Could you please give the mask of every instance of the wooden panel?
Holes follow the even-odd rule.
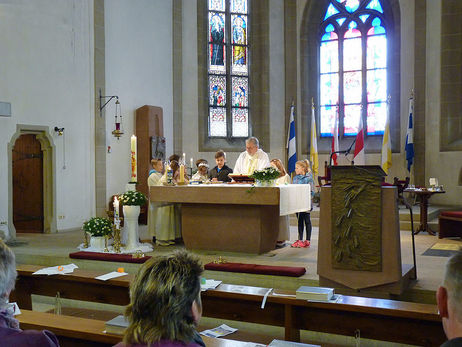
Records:
[[[145,105],[136,110],[136,125],[135,134],[137,137],[137,159],[138,161],[137,166],[138,182],[137,189],[148,197],[148,187],[147,182],[149,170],[151,169],[150,163],[151,157],[151,136],[163,136],[163,109],[160,107]]]
[[[186,249],[215,250],[254,253],[260,254],[274,249],[276,243],[279,230],[278,218],[279,212],[278,206],[234,205],[188,204],[182,203],[182,234]]]
[[[33,134],[23,134],[16,141],[13,150],[12,162],[13,172],[13,223],[18,233],[25,232],[43,232],[43,223],[44,219],[43,204],[43,158],[40,143]]]

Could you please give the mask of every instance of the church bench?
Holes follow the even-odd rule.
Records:
[[[283,327],[285,331],[285,340],[300,341],[300,329],[352,336],[359,329],[363,338],[373,339],[418,345],[438,345],[446,340],[436,305],[432,305],[381,299],[345,296],[338,303],[319,303],[296,299],[293,291],[276,290],[268,296],[265,309],[259,307],[268,288],[222,284],[216,289],[202,292],[203,314],[206,317],[225,319]],[[37,276],[31,274],[42,267],[33,265],[18,265],[18,280],[11,301],[17,300],[20,308],[30,309],[31,303],[30,294],[54,296],[58,290],[61,297],[72,299],[120,305],[129,304],[129,293],[128,288],[133,276],[126,276],[103,282],[93,278],[101,274],[100,272],[77,269],[71,275]],[[290,296],[277,296],[274,292]]]
[[[451,237],[455,236],[462,237],[462,211],[442,211],[438,218],[439,220],[439,238]]]
[[[58,338],[61,347],[75,347],[80,346],[93,347],[112,346],[122,340],[122,336],[114,334],[104,333],[105,327],[105,322],[100,320],[88,319],[78,317],[59,315],[49,313],[26,310],[21,310],[21,314],[17,316],[21,329],[25,330],[29,329],[38,330],[42,330],[46,329],[53,332]],[[239,341],[226,339],[219,339],[202,336],[207,347],[244,347],[248,343]]]

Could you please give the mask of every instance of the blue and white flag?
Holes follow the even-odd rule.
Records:
[[[413,131],[413,117],[414,101],[412,95],[409,102],[409,115],[407,131],[406,138],[405,147],[407,166],[407,170],[410,172],[414,157]]]
[[[288,173],[290,174],[295,171],[295,165],[297,161],[296,147],[295,126],[294,116],[295,108],[295,107],[292,103],[291,107],[290,116],[290,121],[289,125],[287,142],[288,154]]]

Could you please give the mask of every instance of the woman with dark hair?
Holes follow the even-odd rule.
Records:
[[[8,300],[10,293],[14,288],[17,274],[16,270],[15,255],[4,242],[0,239],[0,346],[31,347],[54,347],[60,345],[55,335],[51,332],[46,330],[42,331],[26,330],[24,331],[19,328],[19,322],[14,317],[14,305],[9,304]]]
[[[143,346],[158,347],[197,347],[205,345],[195,329],[202,314],[202,306],[200,296],[200,276],[203,270],[198,259],[185,251],[179,251],[171,255],[154,257],[147,261],[140,269],[130,287],[130,303],[127,307],[125,314],[128,319],[129,323],[123,342],[116,345],[116,347],[139,347]]]

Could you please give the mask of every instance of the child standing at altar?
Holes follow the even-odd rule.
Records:
[[[298,224],[298,240],[293,243],[290,247],[302,248],[310,246],[310,242],[312,227],[310,217],[310,212],[297,212]],[[309,161],[305,159],[296,162],[295,169],[296,175],[293,179],[293,184],[310,184],[311,188],[311,199],[314,194],[314,183],[313,176],[311,172],[310,165]],[[303,242],[303,231],[305,226],[306,228],[306,238]]]
[[[158,219],[158,214],[161,214],[160,219],[166,213],[160,213],[163,208],[164,210],[166,206],[162,206],[160,203],[149,202],[148,215],[148,229],[149,235],[151,235],[154,243],[156,240],[156,224],[159,218]],[[161,177],[162,179],[163,164],[161,159],[152,159],[151,162],[152,170],[151,168],[150,172],[147,183],[148,183],[148,187],[157,186],[162,186]]]
[[[199,159],[196,161],[197,171],[192,177],[191,180],[194,181],[206,182],[209,181],[208,172],[209,165],[208,164],[207,160],[203,159]]]

